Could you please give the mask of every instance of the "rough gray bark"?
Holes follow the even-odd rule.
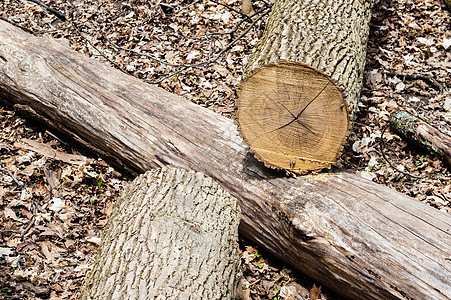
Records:
[[[303,63],[323,72],[343,88],[351,116],[355,112],[362,84],[365,61],[371,11],[375,1],[371,0],[344,0],[340,1],[330,0],[307,0],[303,1],[287,0],[276,0],[274,4],[262,38],[247,66],[246,73],[250,74],[253,70],[267,64],[276,63],[280,60]]]
[[[240,233],[275,255],[338,293],[353,299],[451,299],[451,217],[412,198],[349,173],[343,172],[288,178],[284,175],[265,168],[250,155],[231,120],[189,102],[184,99],[85,57],[52,40],[32,36],[0,20],[0,101],[26,106],[56,130],[70,133],[80,141],[89,143],[110,161],[140,172],[166,165],[199,171],[214,179],[239,201],[242,213]]]
[[[177,169],[157,169],[145,173],[128,185],[116,203],[102,238],[102,243],[97,256],[95,264],[87,280],[81,299],[156,299],[159,295],[163,299],[234,299],[238,280],[237,273],[239,266],[238,243],[238,228],[240,217],[240,210],[235,199],[210,178],[196,172]]]

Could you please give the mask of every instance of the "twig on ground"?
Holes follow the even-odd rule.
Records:
[[[219,5],[223,6],[236,13],[239,14],[245,19],[249,22],[253,22],[252,21],[251,17],[238,10],[237,10],[232,7],[228,5],[215,0],[207,0],[209,1]],[[171,16],[176,14],[184,10],[185,10],[191,6],[203,1],[204,0],[197,0],[176,11],[171,13],[165,13],[163,10],[163,13],[167,16]],[[170,8],[174,8],[170,5],[165,3],[160,3],[160,6],[168,7]],[[265,2],[264,2],[265,4],[267,3]]]
[[[92,44],[81,32],[78,28],[74,21],[70,22],[73,24],[74,28],[81,38],[86,42],[93,48],[103,57],[121,71],[127,74],[130,74],[118,66],[115,62],[110,59],[101,51]],[[37,0],[28,0],[41,6],[56,16],[61,20],[63,21],[67,21],[68,20],[64,13],[52,8],[41,2]]]
[[[428,75],[417,74],[409,73],[402,73],[394,72],[382,71],[382,74],[385,74],[391,76],[396,76],[411,79],[415,80],[418,79],[430,82],[432,86],[433,86],[439,90],[441,93],[443,90],[443,88],[439,82],[438,82],[432,77]]]
[[[40,6],[44,8],[48,11],[53,14],[57,17],[62,21],[66,21],[67,19],[64,13],[61,12],[53,8],[52,8],[45,4],[37,0],[27,0],[29,1],[39,5]]]
[[[212,59],[211,49],[208,55],[208,60],[194,64],[174,64],[160,59],[152,55],[119,46],[107,39],[107,42],[117,49],[127,51],[134,54],[147,57],[157,62],[168,66],[182,68],[174,72],[155,81],[150,81],[146,80],[146,82],[153,84],[157,84],[190,68],[196,68],[208,65],[215,62],[227,51],[231,49],[234,44],[250,31],[251,28],[266,15],[271,11],[272,5],[263,0],[265,7],[259,10],[250,16],[249,16],[238,10],[237,10],[230,6],[214,0],[207,0],[209,1],[225,7],[234,12],[241,15],[243,17],[234,28],[231,32],[225,33],[230,35],[230,41],[228,45],[217,53]],[[90,40],[85,37],[73,20],[72,23],[74,28],[81,38],[94,49],[104,58],[122,72],[129,75],[130,73],[123,69],[116,63],[105,55],[105,54],[92,44]],[[55,15],[63,21],[67,20],[66,16],[62,13],[52,8],[37,0],[27,0],[42,6]],[[246,20],[251,23],[238,37],[234,38],[234,35],[240,27]],[[173,15],[193,5],[202,1],[203,0],[197,0],[175,12],[167,14],[165,15]],[[260,16],[254,20],[251,18],[259,14]],[[171,7],[169,4],[159,4],[164,6]]]
[[[190,67],[184,67],[174,72],[159,79],[155,81],[143,80],[146,82],[150,84],[158,84],[165,80],[174,76],[188,69]]]
[[[247,20],[244,18],[242,18],[235,26],[231,31],[224,33],[211,33],[208,35],[230,35],[230,40],[228,41],[232,41],[234,38],[234,34],[238,31],[239,27]],[[252,18],[268,9],[272,9],[272,5],[269,5],[265,7],[256,11],[256,12],[248,17]]]
[[[121,50],[127,51],[134,54],[142,56],[147,57],[162,64],[174,67],[183,67],[182,72],[183,71],[189,68],[196,68],[211,64],[217,61],[224,53],[232,48],[232,46],[246,34],[249,32],[252,27],[266,15],[271,11],[267,10],[262,13],[259,17],[252,21],[252,23],[237,37],[232,41],[224,48],[216,54],[216,56],[205,61],[194,64],[178,64],[170,63],[166,61],[160,59],[152,55],[119,46],[112,42],[107,40],[114,48]],[[169,78],[181,72],[181,70],[179,70],[166,76],[163,80]],[[158,80],[157,83],[161,82],[162,80]]]
[[[28,225],[22,233],[20,239],[23,240],[25,236],[32,227],[34,225],[35,219],[35,215],[33,215],[31,220],[30,221]]]
[[[244,13],[240,11],[235,9],[232,7],[228,5],[215,0],[208,0],[216,4],[223,6],[232,11],[238,14],[239,14],[245,19],[249,22],[252,22],[252,16],[256,15],[254,14],[251,16],[249,16]]]
[[[19,182],[16,178],[12,173],[12,172],[4,168],[1,168],[0,166],[0,171],[7,173],[19,187],[23,186],[23,185],[20,181]]]
[[[202,1],[204,0],[197,0],[189,4],[184,7],[183,7],[176,11],[171,13],[165,13],[163,10],[163,13],[167,16],[171,16],[176,14],[184,10],[185,10],[193,5]],[[173,7],[165,3],[160,3],[160,6],[163,6],[171,8]]]
[[[103,57],[121,71],[126,74],[130,74],[128,72],[124,70],[118,65],[113,61],[110,59],[101,51],[96,47],[85,37],[84,36],[78,28],[78,26],[73,22],[71,23],[73,24],[75,29],[82,39],[86,42],[93,48]]]

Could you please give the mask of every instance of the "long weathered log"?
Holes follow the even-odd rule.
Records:
[[[234,299],[238,280],[237,273],[239,264],[238,245],[238,228],[240,217],[240,210],[235,199],[215,182],[201,173],[176,169],[155,169],[140,176],[127,186],[115,205],[102,238],[102,244],[97,255],[96,261],[81,295],[81,299],[158,299],[158,295],[164,299]]]
[[[447,166],[451,168],[451,137],[418,117],[403,110],[398,109],[392,113],[389,120],[391,128],[398,134],[411,143],[434,155],[440,157]]]
[[[339,1],[313,0],[276,0],[274,4],[262,38],[246,68],[246,74],[237,103],[237,116],[240,132],[256,157],[271,167],[286,169],[298,173],[305,171],[330,167],[340,154],[349,132],[350,123],[355,113],[362,83],[371,12],[375,0],[343,0]]]
[[[11,104],[16,103],[28,106],[43,118],[51,120],[56,129],[74,133],[78,138],[109,154],[109,158],[140,173],[150,169],[167,165],[199,171],[219,182],[229,193],[238,199],[242,212],[240,233],[303,272],[339,293],[354,299],[403,299],[407,297],[419,299],[451,299],[451,217],[412,198],[349,173],[343,172],[288,178],[283,174],[269,170],[253,158],[239,136],[236,127],[231,120],[154,86],[149,85],[74,52],[56,41],[32,36],[0,20],[0,99]]]

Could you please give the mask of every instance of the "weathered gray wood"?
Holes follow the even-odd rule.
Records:
[[[232,121],[170,93],[87,58],[52,40],[32,36],[0,20],[0,98],[3,102],[27,105],[42,117],[52,121],[57,130],[74,133],[80,139],[109,154],[109,161],[120,162],[138,173],[166,165],[199,171],[214,179],[239,201],[242,213],[240,233],[303,272],[339,293],[353,299],[402,299],[406,296],[417,299],[451,299],[451,217],[412,198],[349,173],[343,172],[288,178],[283,174],[266,169],[251,156],[242,141]]]
[[[209,177],[197,172],[178,169],[155,169],[138,177],[126,187],[121,196],[116,202],[104,233],[95,264],[87,281],[80,299],[155,299],[159,296],[163,299],[234,299],[238,280],[237,274],[239,267],[238,230],[240,211],[236,200]]]
[[[425,150],[434,155],[436,155],[442,159],[444,163],[451,167],[451,136],[448,135],[442,132],[425,121],[403,110],[398,109],[392,113],[389,120],[391,128],[398,134],[412,144]]]

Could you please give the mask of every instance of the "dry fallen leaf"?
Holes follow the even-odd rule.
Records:
[[[51,158],[65,162],[69,164],[73,164],[77,165],[86,164],[87,160],[85,156],[65,153],[54,149],[49,145],[25,138],[13,144],[16,147],[31,150],[35,152],[45,156]]]
[[[218,64],[214,64],[213,66],[215,71],[223,77],[227,77],[227,76],[230,72],[224,67]]]
[[[61,198],[55,197],[53,197],[49,202],[50,204],[48,208],[53,211],[58,212],[65,207],[65,200],[64,202]]]
[[[97,237],[93,236],[95,237],[89,237],[91,238],[87,239],[88,242],[98,245],[101,243],[101,238]]]
[[[316,300],[320,299],[321,290],[321,286],[316,287],[316,285],[314,284],[310,291],[310,292],[309,296],[310,300]]]
[[[0,256],[9,256],[13,254],[13,249],[11,248],[0,247]]]

